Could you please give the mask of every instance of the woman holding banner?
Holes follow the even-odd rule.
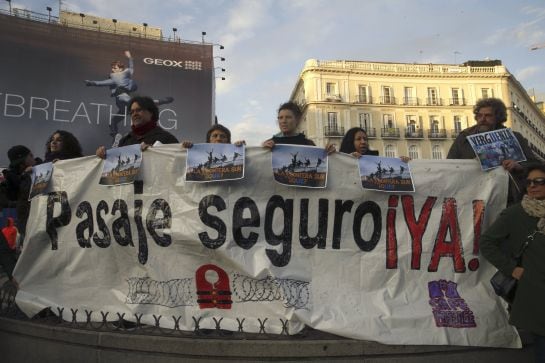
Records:
[[[75,136],[69,132],[62,130],[56,130],[49,138],[46,144],[45,162],[54,162],[58,160],[64,160],[82,157],[82,148],[79,142]]]
[[[526,179],[527,191],[520,203],[515,204],[503,211],[499,217],[481,237],[480,242],[480,249],[483,256],[505,275],[511,276],[518,280],[517,292],[511,308],[510,323],[533,334],[536,362],[545,362],[545,287],[545,164],[530,166]],[[517,263],[513,257],[520,253],[522,246],[527,240],[529,243],[523,253],[520,263]]]

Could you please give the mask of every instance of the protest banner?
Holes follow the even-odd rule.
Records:
[[[306,326],[343,336],[392,344],[458,345],[504,347],[521,347],[516,330],[509,325],[504,304],[493,292],[488,280],[496,270],[479,255],[479,236],[506,205],[507,175],[500,167],[484,174],[474,160],[415,160],[410,162],[416,193],[385,193],[362,189],[357,165],[352,157],[338,153],[329,156],[329,181],[326,189],[296,188],[275,183],[270,172],[271,152],[261,148],[247,148],[245,178],[217,183],[188,183],[184,177],[185,153],[176,145],[164,145],[144,152],[140,175],[143,185],[98,186],[103,160],[93,157],[68,160],[55,166],[49,195],[33,198],[25,247],[14,273],[21,286],[15,301],[29,317],[46,307],[74,309],[77,319],[85,321],[89,310],[91,321],[103,321],[99,311],[110,312],[112,321],[121,313],[127,321],[142,313],[141,323],[155,325],[154,316],[179,317],[179,329],[193,330],[197,318],[201,328],[215,328],[213,318],[222,319],[222,328],[237,331],[241,320],[246,332],[259,331],[263,320],[268,319],[267,333],[280,333],[285,325],[291,335]],[[174,321],[163,318],[160,326],[173,327]]]

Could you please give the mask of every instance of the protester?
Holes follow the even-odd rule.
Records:
[[[218,143],[231,144],[231,134],[230,130],[226,127],[220,124],[215,124],[207,131],[206,138],[206,143]],[[181,145],[185,148],[191,148],[193,145],[193,143],[189,141],[184,141]],[[239,146],[245,144],[245,140],[239,140],[234,143],[234,145]]]
[[[9,168],[3,171],[6,182],[6,186],[5,190],[8,200],[15,204],[17,216],[18,228],[22,241],[25,235],[26,225],[30,209],[29,195],[32,182],[31,179],[32,167],[37,164],[31,151],[26,147],[22,145],[18,145],[8,149],[8,157],[10,161]]]
[[[506,107],[502,100],[495,98],[488,98],[478,100],[473,109],[474,116],[477,124],[461,131],[451,146],[446,159],[472,159],[476,157],[475,153],[467,139],[467,136],[505,128],[503,124],[507,119],[507,112]],[[524,172],[523,167],[528,165],[538,160],[528,145],[528,141],[519,133],[514,130],[514,134],[518,141],[527,160],[526,162],[520,163],[514,160],[508,159],[502,161],[502,167],[512,175],[509,186],[508,204],[519,201],[521,196],[520,190],[522,189]]]
[[[311,140],[307,139],[305,135],[296,131],[302,119],[302,109],[294,102],[289,101],[279,106],[277,118],[280,132],[264,142],[263,142],[262,146],[272,150],[276,144],[305,145],[315,146],[315,143]],[[329,143],[325,148],[328,154],[335,151],[335,145]]]
[[[379,152],[375,150],[369,150],[368,136],[366,132],[363,128],[357,127],[353,127],[347,131],[341,143],[340,149],[339,151],[343,153],[349,154],[357,158],[361,157],[363,155],[369,155],[378,156]]]
[[[16,283],[13,277],[13,271],[15,267],[16,263],[16,253],[15,249],[11,249],[3,233],[0,233],[0,265],[5,272],[8,276],[8,278],[11,282]]]
[[[75,136],[69,132],[62,130],[56,130],[49,138],[46,144],[45,162],[54,162],[58,160],[63,160],[77,158],[83,156],[82,152],[82,148],[79,142]]]
[[[531,332],[534,336],[534,345],[536,356],[536,362],[545,362],[545,299],[545,164],[530,166],[526,181],[527,187],[527,192],[520,203],[515,204],[503,211],[499,217],[480,238],[480,250],[483,256],[504,274],[519,280],[515,298],[511,308],[510,323],[521,329]],[[521,262],[519,266],[512,257],[518,254],[523,243],[528,240],[528,236],[534,234],[523,254]]]
[[[143,150],[157,142],[164,144],[171,144],[178,143],[176,137],[158,125],[159,110],[154,100],[149,97],[138,96],[132,98],[129,103],[131,119],[131,132],[120,139],[119,146],[125,146],[137,144],[141,144]],[[102,158],[106,158],[106,149],[103,145],[96,150],[96,155]]]

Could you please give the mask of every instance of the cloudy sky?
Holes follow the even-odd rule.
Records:
[[[342,0],[142,0],[62,0],[63,9],[136,23],[144,22],[163,29],[163,35],[170,36],[174,26],[183,40],[200,40],[202,30],[207,32],[206,41],[225,45],[224,51],[215,47],[216,55],[226,57],[226,62],[217,62],[216,66],[226,68],[225,81],[217,80],[216,93],[216,112],[220,121],[231,129],[235,140],[246,139],[249,145],[258,144],[276,132],[276,110],[279,104],[287,100],[307,59],[434,63],[461,63],[467,60],[500,59],[525,87],[543,100],[545,93],[545,48],[534,51],[528,50],[532,45],[545,44],[545,3],[541,0]],[[45,0],[12,0],[12,6],[44,13],[46,5],[52,7],[54,15],[58,13],[59,1]],[[8,3],[3,1],[1,6],[7,9]]]

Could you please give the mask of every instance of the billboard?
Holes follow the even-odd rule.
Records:
[[[126,134],[130,129],[130,117],[124,112],[128,101],[134,94],[150,96],[158,103],[160,111],[159,124],[181,140],[204,141],[205,135],[213,120],[213,53],[211,44],[190,44],[147,39],[141,36],[123,35],[69,27],[55,23],[39,22],[0,14],[0,46],[3,51],[0,60],[0,118],[1,135],[0,166],[9,165],[6,153],[10,146],[21,144],[28,146],[36,156],[44,157],[46,139],[57,129],[69,131],[79,139],[86,155],[93,154],[99,145],[111,146],[115,133]]]

